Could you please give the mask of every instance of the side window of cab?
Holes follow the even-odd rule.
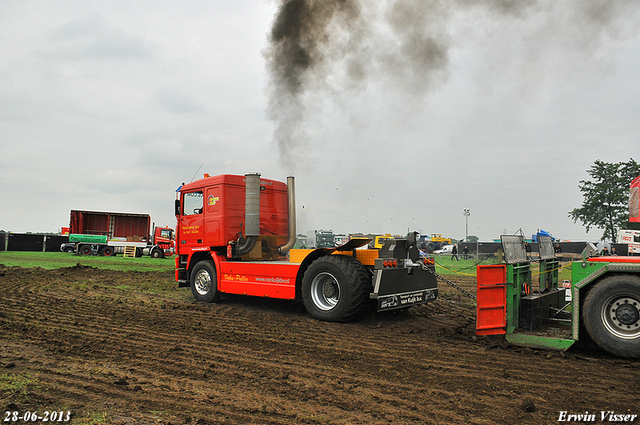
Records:
[[[196,191],[194,192],[189,192],[184,194],[183,201],[183,216],[201,214],[203,210],[203,191]]]

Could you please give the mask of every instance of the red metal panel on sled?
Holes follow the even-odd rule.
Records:
[[[476,335],[493,335],[506,333],[506,265],[479,265],[477,268],[477,310]]]

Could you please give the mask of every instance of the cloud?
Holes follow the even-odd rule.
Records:
[[[164,89],[159,91],[157,95],[159,100],[159,103],[166,111],[178,114],[202,114],[207,112],[207,106],[196,97],[170,89]]]
[[[111,25],[101,16],[97,14],[92,14],[86,17],[70,21],[52,30],[48,40],[50,49],[38,51],[39,56],[52,60],[79,61],[106,61],[148,60],[153,57],[156,46],[140,36],[131,35]]]

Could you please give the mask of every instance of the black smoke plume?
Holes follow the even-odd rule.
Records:
[[[638,17],[636,0],[450,0],[280,0],[269,36],[269,44],[264,53],[269,74],[268,97],[268,115],[275,125],[274,137],[284,166],[291,168],[307,153],[312,114],[321,110],[320,104],[333,96],[355,95],[372,83],[381,84],[385,89],[398,91],[417,98],[446,82],[449,72],[451,47],[457,42],[465,43],[464,37],[473,36],[473,28],[478,27],[480,32],[498,28],[494,23],[506,19],[521,21],[531,34],[523,34],[523,52],[519,52],[526,63],[529,52],[533,58],[554,43],[567,44],[561,47],[571,52],[577,48],[589,51],[597,50],[598,45],[636,31],[638,22],[626,16]],[[451,30],[461,21],[468,23],[469,19],[478,20],[470,25],[471,30],[455,33]],[[534,20],[538,26],[526,26],[528,20]],[[543,69],[530,71],[529,76],[536,72],[547,72]]]
[[[321,81],[328,64],[328,53],[331,49],[332,40],[335,35],[331,31],[341,32],[348,31],[349,21],[359,19],[359,6],[354,0],[289,0],[282,3],[275,18],[269,38],[270,47],[266,54],[270,76],[269,101],[269,116],[276,124],[274,136],[282,159],[285,165],[292,166],[297,149],[305,145],[307,138],[303,127],[308,109],[304,98],[305,90]]]

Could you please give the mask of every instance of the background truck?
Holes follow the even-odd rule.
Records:
[[[172,255],[174,251],[174,230],[167,227],[152,227],[151,217],[147,214],[108,212],[76,210],[71,210],[70,217],[70,231],[69,240],[70,244],[75,243],[75,252],[85,255],[94,254],[109,256],[117,254],[123,254],[127,249],[133,252],[135,256],[149,255],[155,258],[163,258],[168,255]],[[64,249],[68,249],[70,245],[65,245]]]
[[[336,246],[336,236],[332,230],[325,230],[321,229],[319,230],[312,230],[307,232],[307,248],[331,248]]]
[[[409,233],[406,238],[388,240],[381,249],[360,249],[369,243],[369,238],[354,238],[340,247],[292,250],[296,240],[296,226],[294,178],[289,176],[286,183],[261,178],[259,173],[243,175],[224,175],[205,178],[180,186],[175,203],[177,252],[175,277],[180,287],[190,287],[195,299],[204,302],[218,301],[223,293],[237,294],[286,299],[301,299],[310,315],[320,320],[341,322],[352,320],[374,305],[378,311],[404,308],[436,299],[438,292],[434,263],[419,257],[416,233]]]
[[[452,245],[452,239],[443,237],[441,234],[433,234],[430,236],[421,236],[419,243],[419,249],[431,253],[442,248],[447,245]]]
[[[632,230],[620,229],[617,234],[617,242],[621,244],[628,244],[628,255],[640,255],[640,231],[636,230]]]
[[[373,240],[369,243],[369,247],[379,249],[383,247],[386,239],[392,240],[398,237],[387,233],[387,234],[379,235],[370,235],[370,238]]]

